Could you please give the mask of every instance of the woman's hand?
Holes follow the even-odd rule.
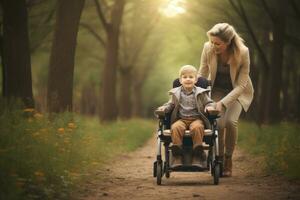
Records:
[[[205,112],[210,116],[218,116],[220,112],[221,111],[217,110],[214,106],[209,106],[205,108]]]
[[[205,108],[205,112],[209,112],[213,110],[217,110],[212,106],[208,106]]]
[[[217,110],[221,112],[224,110],[224,106],[222,102],[220,101],[219,100],[216,104],[216,110]]]

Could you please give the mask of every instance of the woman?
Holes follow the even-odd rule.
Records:
[[[228,177],[232,176],[232,157],[237,139],[237,123],[242,110],[243,109],[247,111],[253,99],[253,88],[251,80],[249,76],[250,64],[248,48],[244,44],[243,39],[238,35],[233,27],[226,23],[218,23],[206,33],[210,41],[205,43],[201,57],[200,68],[198,72],[198,76],[210,79],[212,83],[212,90],[211,95],[213,100],[217,103],[215,108],[221,112],[221,116],[218,121],[219,129],[219,154],[224,162],[223,175],[224,177]]]

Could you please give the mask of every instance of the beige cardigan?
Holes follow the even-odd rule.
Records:
[[[250,69],[249,51],[247,47],[243,46],[240,53],[240,59],[235,62],[231,59],[229,59],[228,63],[230,66],[230,75],[233,87],[233,90],[220,100],[226,107],[238,99],[242,106],[245,111],[247,111],[252,101],[253,97],[254,91],[251,80],[249,75]],[[217,56],[214,52],[209,42],[205,42],[201,57],[200,67],[198,72],[198,76],[206,78],[212,81],[212,89],[213,87],[216,76],[217,70]]]

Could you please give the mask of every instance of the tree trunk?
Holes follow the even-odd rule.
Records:
[[[91,115],[92,116],[96,114],[97,110],[97,102],[98,102],[96,94],[95,86],[93,83],[89,83],[91,84],[85,85],[82,89],[81,95],[80,108],[81,114],[87,115]]]
[[[5,97],[7,96],[7,93],[6,88],[7,90],[6,81],[7,83],[6,77],[7,79],[6,74],[7,66],[5,66],[4,56],[3,49],[3,37],[1,34],[0,39],[0,49],[1,63],[2,69],[1,67],[2,73],[2,96]]]
[[[116,100],[116,79],[118,60],[119,38],[120,27],[122,19],[125,2],[124,0],[115,1],[115,5],[112,12],[112,23],[107,25],[107,35],[106,56],[104,69],[102,75],[102,85],[100,98],[102,98],[101,102],[100,119],[103,121],[112,121],[116,119],[118,110]]]
[[[129,68],[126,67],[125,69],[121,70],[121,83],[120,90],[121,88],[120,95],[120,99],[119,116],[123,119],[128,119],[131,117],[132,107],[131,98],[132,94],[131,91],[132,83],[131,81],[132,77],[131,70],[130,66]]]
[[[136,117],[141,117],[143,116],[142,109],[142,97],[143,99],[142,94],[142,86],[143,88],[142,84],[136,84],[134,85],[133,100],[133,116]]]
[[[277,3],[276,18],[275,22],[273,24],[273,38],[274,38],[272,47],[271,68],[273,68],[269,70],[268,83],[268,88],[266,92],[268,93],[267,97],[267,101],[265,106],[265,119],[269,120],[266,122],[275,123],[280,122],[281,118],[280,100],[280,95],[282,80],[283,57],[284,43],[284,38],[286,26],[285,19],[286,7],[284,4],[284,2],[279,0]]]
[[[21,98],[26,107],[33,107],[34,105],[32,89],[31,67],[30,52],[29,43],[27,15],[26,0],[2,0],[3,16],[3,73],[4,87],[3,91],[5,97],[12,98]]]
[[[294,76],[296,76],[295,84],[296,82],[295,93],[295,102],[296,106],[294,107],[296,107],[295,111],[296,113],[296,117],[298,120],[299,123],[300,121],[300,105],[299,101],[300,97],[300,76],[299,74]]]
[[[281,112],[283,117],[288,120],[293,119],[293,115],[295,115],[293,107],[295,106],[293,99],[294,93],[293,91],[294,87],[292,81],[294,80],[292,79],[293,75],[297,70],[295,66],[295,52],[293,48],[289,47],[286,51],[286,55],[288,58],[285,63],[284,66],[283,81],[281,85],[281,89],[283,96],[283,98],[281,108]]]
[[[73,83],[74,64],[76,44],[79,23],[81,14],[84,4],[84,0],[59,0],[58,3],[58,8],[57,12],[55,30],[51,53],[48,80],[48,87],[47,104],[49,112],[56,112],[72,111]]]
[[[254,94],[258,100],[257,101],[258,105],[257,114],[258,112],[257,123],[260,127],[261,124],[265,122],[265,110],[267,91],[266,93],[267,89],[268,85],[267,86],[268,79],[267,79],[270,68],[265,56],[265,61],[262,55],[258,61],[259,69],[259,76],[258,85],[257,89]],[[269,44],[270,44],[269,39],[266,35],[262,35],[262,43],[268,51],[270,49]]]

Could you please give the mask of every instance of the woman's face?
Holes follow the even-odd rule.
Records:
[[[221,40],[219,37],[215,36],[210,36],[210,41],[214,51],[215,51],[216,54],[220,54],[226,51],[228,44]]]

